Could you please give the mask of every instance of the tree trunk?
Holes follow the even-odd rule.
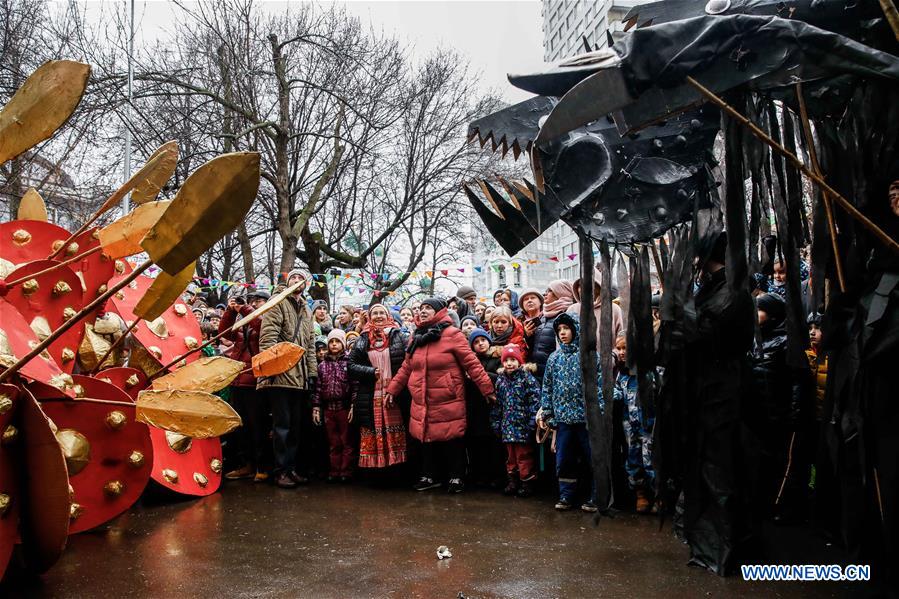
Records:
[[[291,222],[292,214],[289,187],[289,158],[288,154],[290,114],[290,92],[286,70],[286,59],[282,54],[277,35],[271,34],[269,38],[272,50],[272,60],[278,84],[278,109],[279,125],[276,130],[274,143],[275,151],[275,178],[274,187],[278,212],[278,231],[282,244],[282,251],[279,266],[278,278],[283,279],[294,266],[295,262],[298,237],[293,231]]]

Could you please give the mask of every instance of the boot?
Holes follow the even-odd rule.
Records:
[[[650,512],[651,508],[651,502],[648,495],[644,489],[637,489],[635,493],[636,495],[636,512],[640,514],[645,514]]]
[[[533,487],[536,477],[532,476],[530,479],[521,481],[521,484],[517,492],[517,496],[521,498],[525,498],[530,497],[533,493]]]
[[[518,491],[518,483],[519,483],[517,474],[513,473],[507,474],[507,484],[504,490],[503,489],[503,494],[509,496],[515,495]]]

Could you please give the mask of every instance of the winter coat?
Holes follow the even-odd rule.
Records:
[[[291,369],[281,374],[258,379],[257,388],[262,389],[272,387],[298,389],[311,389],[310,379],[317,377],[317,363],[315,349],[315,332],[310,312],[303,298],[288,297],[263,315],[261,325],[259,345],[260,351],[265,350],[280,342],[292,342],[306,349],[303,358]]]
[[[423,442],[432,442],[452,440],[463,436],[466,429],[466,416],[464,382],[466,373],[473,380],[482,394],[486,396],[493,393],[493,385],[468,343],[464,334],[457,328],[447,326],[441,331],[439,339],[418,347],[406,357],[402,366],[389,385],[387,392],[396,397],[407,385],[412,397],[409,428],[410,435]],[[444,313],[440,322],[449,324],[449,318]]]
[[[811,348],[806,351],[813,379],[814,389],[814,409],[815,419],[819,421],[823,420],[828,364],[828,359],[826,355],[821,355]]]
[[[368,332],[363,332],[350,350],[349,357],[348,373],[355,386],[352,399],[354,421],[370,428],[374,428],[373,402],[375,387],[374,369],[368,355],[370,348],[370,338]],[[392,328],[388,335],[388,342],[392,374],[395,378],[402,365],[406,355],[405,350],[408,343],[408,335],[397,328]],[[403,411],[408,411],[408,398],[402,393],[394,399]]]
[[[504,347],[510,344],[514,344],[521,348],[526,357],[529,351],[527,342],[525,338],[523,324],[515,317],[512,322],[512,331],[510,337],[502,343],[496,343],[496,338],[494,335],[494,342],[488,350],[487,353],[489,357],[500,358]]]
[[[469,377],[465,379],[466,396],[466,408],[467,424],[466,435],[472,437],[488,437],[493,434],[491,423],[491,406],[476,384]],[[502,367],[499,358],[487,356],[486,354],[475,354],[491,381],[495,383],[499,371]]]
[[[219,330],[220,334],[227,331],[222,338],[232,342],[232,346],[227,352],[227,357],[244,363],[246,368],[250,368],[252,364],[252,357],[260,352],[259,345],[261,322],[258,318],[248,323],[236,331],[229,330],[238,319],[238,314],[241,318],[252,312],[253,308],[248,305],[239,306],[239,310],[226,309],[220,321]],[[257,384],[256,378],[251,369],[241,373],[230,385],[236,387],[246,387],[255,388]]]
[[[586,422],[582,373],[580,363],[580,355],[577,338],[571,344],[561,344],[558,349],[551,354],[547,362],[542,384],[541,401],[542,416],[547,425],[554,428],[560,423],[567,424],[580,424]],[[597,355],[598,395],[600,408],[604,408],[601,366]],[[613,400],[621,399],[621,390],[615,388]]]
[[[525,339],[529,348],[529,360],[535,364],[537,368],[535,375],[537,379],[542,381],[548,359],[551,353],[555,351],[557,346],[555,332],[553,326],[553,319],[548,319],[541,315],[539,323],[532,337]]]
[[[762,340],[753,347],[751,357],[753,402],[767,422],[786,422],[797,423],[806,406],[807,394],[810,390],[809,384],[810,373],[808,369],[791,369],[787,363],[787,339],[785,330],[782,323],[777,327],[763,332]]]
[[[319,362],[317,370],[318,376],[312,400],[313,407],[329,409],[346,409],[350,408],[351,392],[351,386],[348,374],[348,365],[349,361],[346,354],[342,353],[335,357],[328,352],[323,361]]]
[[[532,364],[523,366],[511,373],[507,373],[504,369],[499,375],[496,382],[496,409],[493,415],[492,424],[495,432],[500,436],[503,443],[527,443],[533,438],[536,427],[536,414],[540,404],[540,386],[537,380],[529,370],[534,369]]]

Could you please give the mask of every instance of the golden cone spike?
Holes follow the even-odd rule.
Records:
[[[172,276],[165,272],[160,272],[136,306],[133,312],[140,318],[148,321],[152,321],[160,316],[179,298],[193,278],[195,271],[195,261],[191,263],[176,275]]]
[[[82,98],[91,70],[89,65],[71,61],[61,60],[47,62],[33,72],[0,112],[0,164],[14,158],[49,137],[68,120]]]
[[[155,165],[154,169],[147,173],[145,178],[134,187],[131,194],[131,201],[136,204],[142,204],[155,200],[162,189],[174,173],[179,155],[178,141],[173,140],[163,144],[149,157],[148,162],[153,160]]]
[[[198,391],[166,390],[162,391],[146,390],[140,392],[137,400],[136,419],[145,424],[198,439],[218,437],[240,426],[241,420],[238,414],[224,401],[212,394]]]
[[[257,194],[260,175],[260,157],[258,153],[244,152],[222,155],[207,162],[188,177],[173,201],[172,207],[148,233],[141,245],[159,267],[171,274],[179,273],[214,243],[231,231],[243,220]]]
[[[234,360],[221,356],[201,358],[171,373],[156,379],[152,383],[152,389],[156,391],[171,390],[200,391],[211,393],[219,390],[229,385],[240,373],[245,367],[243,362]]]
[[[293,343],[287,342],[281,342],[259,353],[252,358],[252,366],[254,375],[258,377],[271,376],[275,376],[281,374],[294,367],[303,356],[305,352],[304,348]]]
[[[37,190],[33,186],[29,188],[21,199],[17,214],[17,220],[33,220],[47,222],[48,218],[48,214],[44,200]]]
[[[130,213],[99,230],[99,240],[105,255],[112,259],[124,258],[143,251],[140,242],[146,234],[162,216],[171,202],[163,201],[149,203],[138,206]]]

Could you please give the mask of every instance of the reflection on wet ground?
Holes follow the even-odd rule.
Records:
[[[671,534],[669,524],[660,532],[656,518],[622,514],[594,525],[592,516],[578,512],[556,513],[548,499],[516,499],[482,491],[459,495],[319,484],[292,492],[244,482],[227,485],[221,492],[204,499],[140,505],[100,530],[73,536],[61,561],[37,583],[7,582],[0,590],[0,595],[36,597],[286,597],[489,597],[683,597],[708,596],[793,597],[844,596],[854,588],[836,584],[746,583],[736,577],[724,579],[685,565],[688,551]],[[440,562],[435,554],[439,545],[448,545],[454,557]]]

